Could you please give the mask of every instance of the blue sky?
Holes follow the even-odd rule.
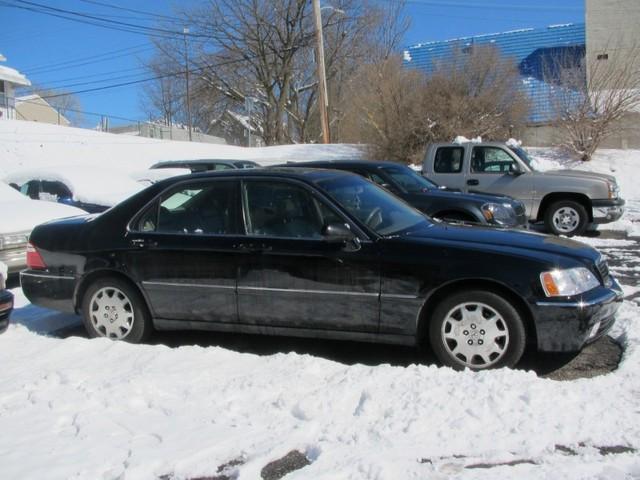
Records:
[[[81,24],[39,13],[0,6],[0,17],[3,27],[0,31],[0,51],[8,60],[6,64],[22,71],[36,84],[51,88],[64,86],[71,91],[136,80],[148,76],[140,66],[152,50],[149,40],[146,36]],[[523,28],[540,27],[554,24],[584,22],[584,0],[407,0],[407,14],[412,18],[412,25],[405,38],[405,44],[409,45],[420,42]],[[100,6],[104,3],[171,16],[176,0],[104,0],[95,2],[83,0],[32,0],[40,4],[99,16],[110,15],[113,20],[141,24],[142,15]],[[122,117],[134,120],[143,120],[145,115],[140,103],[140,93],[145,84],[139,84],[78,95],[83,110]],[[90,126],[99,123],[99,116],[85,115],[85,123]],[[112,120],[112,124],[124,122]]]

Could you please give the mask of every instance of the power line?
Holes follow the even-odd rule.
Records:
[[[45,5],[38,3],[25,0],[5,0],[0,5],[15,8],[21,9],[52,16],[68,20],[109,29],[164,38],[178,38],[182,36],[182,32],[157,27],[153,27],[126,22],[112,20],[102,17],[89,14]],[[200,38],[204,36],[197,34],[189,34],[190,37]]]
[[[546,6],[543,8],[535,5],[511,4],[488,3],[480,2],[460,2],[439,0],[406,0],[406,3],[428,6],[460,8],[493,8],[515,10],[532,10],[573,11],[578,12],[584,10],[580,7],[558,6]]]
[[[124,7],[103,2],[92,0],[77,0],[84,3],[96,5],[114,9],[124,11],[135,13],[170,21],[175,21],[175,18],[168,16],[156,13],[140,10]]]

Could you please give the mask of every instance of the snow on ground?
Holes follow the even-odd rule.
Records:
[[[640,475],[640,457],[631,453],[601,456],[596,447],[621,445],[640,449],[640,373],[637,367],[640,361],[640,306],[625,302],[613,335],[627,347],[620,368],[610,375],[564,383],[538,378],[532,371],[504,370],[474,373],[416,364],[407,367],[348,365],[294,352],[271,355],[243,354],[217,347],[133,345],[101,339],[68,338],[63,340],[36,334],[31,323],[13,325],[0,339],[0,362],[3,372],[0,395],[0,478],[154,479],[166,474],[182,479],[215,474],[217,467],[240,457],[245,463],[236,469],[237,479],[258,479],[261,467],[295,449],[305,453],[313,464],[289,475],[287,479],[514,478],[631,478]],[[505,462],[524,459],[537,463],[472,470],[464,465]],[[556,445],[572,448],[578,455],[566,456]]]
[[[97,131],[15,120],[2,120],[0,126],[0,177],[22,168],[36,168],[46,165],[79,165],[109,167],[128,173],[147,168],[158,161],[169,160],[212,158],[223,159],[243,159],[252,160],[263,165],[282,163],[289,161],[307,161],[318,159],[356,158],[362,156],[362,148],[355,145],[294,145],[258,148],[249,148],[225,145],[160,140],[105,133]]]

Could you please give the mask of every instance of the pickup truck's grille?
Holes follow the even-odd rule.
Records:
[[[606,260],[601,259],[597,262],[596,267],[603,283],[606,287],[610,282],[610,275],[608,266]]]

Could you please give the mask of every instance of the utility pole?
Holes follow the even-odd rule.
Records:
[[[323,40],[322,21],[321,17],[320,0],[313,0],[313,8],[315,20],[316,40],[316,59],[317,73],[319,88],[319,104],[323,137],[323,143],[327,144],[330,143],[330,136],[328,112],[328,102],[326,76],[324,51]]]
[[[186,102],[188,121],[188,136],[190,143],[192,140],[192,119],[191,110],[190,93],[189,70],[189,62],[188,51],[187,34],[189,34],[189,30],[187,27],[183,27],[184,49],[185,68],[186,90]]]

